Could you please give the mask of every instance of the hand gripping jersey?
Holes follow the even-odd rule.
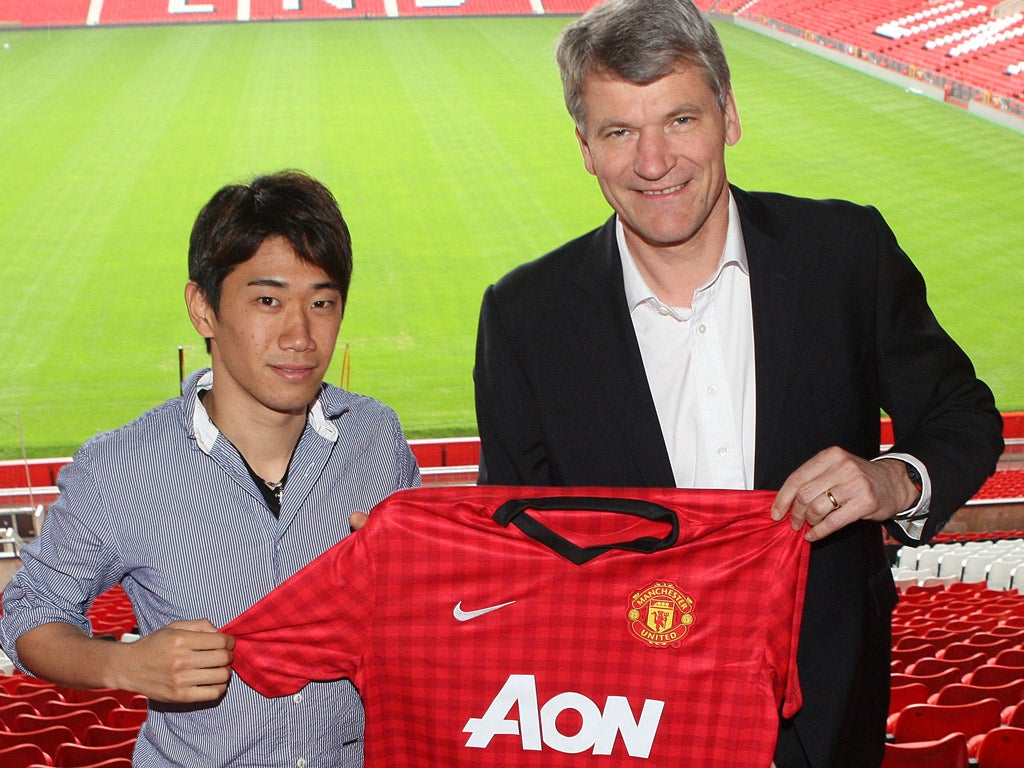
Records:
[[[234,671],[257,691],[272,697],[294,694],[310,681],[350,677],[361,691],[366,711],[365,760],[366,768],[556,766],[766,767],[771,763],[780,713],[791,717],[800,706],[796,652],[809,546],[788,523],[770,520],[773,492],[587,488],[484,487],[417,488],[398,492],[376,506],[365,529],[337,544],[222,630],[236,637]]]

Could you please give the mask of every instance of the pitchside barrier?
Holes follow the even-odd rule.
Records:
[[[409,440],[409,444],[420,465],[424,485],[467,485],[475,483],[479,457],[479,437],[456,437],[448,438]],[[59,458],[0,461],[0,509],[14,507],[35,507],[40,504],[47,505],[57,496],[57,475],[61,467],[72,460],[68,457]],[[1004,413],[1004,438],[1008,446],[998,472],[977,495],[980,499],[1006,498],[986,490],[990,486],[1012,492],[1014,498],[1024,495],[1024,412]],[[892,445],[893,438],[892,428],[889,419],[882,419],[880,425],[880,444],[883,451]],[[1011,472],[1020,480],[1010,482],[1004,472]]]

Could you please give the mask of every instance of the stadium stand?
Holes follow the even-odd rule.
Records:
[[[0,679],[0,766],[7,768],[18,766],[74,766],[84,768],[130,768],[134,743],[146,715],[147,700],[132,692],[107,689],[89,691],[66,689],[17,671],[0,651],[0,662],[7,661]],[[135,618],[126,594],[119,586],[97,597],[88,614],[97,634],[110,634],[113,639],[129,641],[136,637]]]
[[[971,764],[983,765],[981,747],[990,733],[1000,733],[1024,720],[1024,596],[1015,588],[992,589],[986,582],[955,582],[949,585],[923,586],[917,583],[904,586],[894,614],[894,631],[889,728],[891,743],[915,742],[942,739],[955,732],[966,735]],[[1009,543],[1014,549],[1024,544],[1024,538]],[[1016,752],[1017,765],[1023,764],[1024,752]],[[935,564],[940,569],[946,566],[944,557]],[[989,748],[1003,756],[997,747]]]
[[[1024,14],[1018,12],[1002,13],[1007,3],[993,4],[960,0],[938,3],[925,0],[869,0],[855,4],[833,2],[829,0],[755,0],[744,5],[738,16],[762,24],[943,89],[947,102],[956,103],[975,101],[1024,117],[1024,80],[1007,71],[1024,49]]]
[[[930,95],[1018,127],[1024,126],[1024,5],[1017,0],[994,3],[969,0],[866,0],[854,4],[837,0],[696,0],[697,5],[718,20],[732,20],[777,37],[787,38],[834,58],[837,53],[850,64],[870,73],[880,68],[903,79],[911,89],[916,82],[928,87]],[[575,15],[591,8],[598,0],[306,0],[250,0],[233,4],[186,0],[5,0],[0,13],[0,27],[68,26],[403,17],[416,16]]]

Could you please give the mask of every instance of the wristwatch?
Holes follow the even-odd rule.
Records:
[[[923,481],[921,475],[915,466],[908,462],[903,462],[905,468],[908,476],[911,481],[920,493],[923,487]]]

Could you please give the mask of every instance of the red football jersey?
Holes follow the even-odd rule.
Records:
[[[375,508],[365,529],[339,543],[222,630],[236,637],[233,670],[255,690],[272,697],[295,693],[310,681],[350,677],[359,688],[366,708],[365,762],[368,768],[423,766],[544,766],[613,765],[767,767],[772,760],[780,712],[789,717],[800,707],[796,655],[809,545],[787,522],[773,523],[769,514],[774,492],[654,489],[489,487],[416,488],[396,493]]]

